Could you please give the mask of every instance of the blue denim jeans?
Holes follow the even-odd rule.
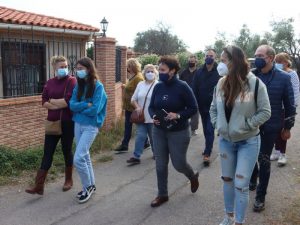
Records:
[[[210,116],[209,111],[198,111],[200,112],[202,124],[204,136],[205,138],[205,148],[203,154],[204,155],[210,156],[212,151],[214,139],[214,129],[212,125]]]
[[[134,152],[133,154],[135,158],[139,159],[141,156],[143,152],[145,142],[147,139],[147,134],[149,137],[151,146],[153,152],[153,146],[152,133],[153,123],[144,123],[140,124],[137,124],[136,136],[135,143],[135,147]]]
[[[92,164],[90,157],[90,153],[89,151],[92,144],[94,140],[98,133],[98,128],[90,125],[82,125],[78,123],[75,123],[75,133],[76,149],[74,157],[74,164],[79,175],[82,185],[84,192],[88,186],[96,184],[95,183],[95,179]]]
[[[258,157],[261,142],[260,141],[260,136],[258,135],[242,141],[236,142],[230,142],[221,137],[220,136],[219,143],[219,147],[221,163],[223,183],[223,193],[224,197],[225,209],[226,213],[235,213],[236,223],[244,223],[245,215],[249,200],[249,184],[251,176],[253,170]],[[231,180],[226,180],[228,178]]]

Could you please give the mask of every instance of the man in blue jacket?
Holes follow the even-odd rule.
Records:
[[[194,94],[196,98],[198,104],[199,112],[201,116],[203,131],[205,138],[205,148],[203,152],[203,160],[204,166],[209,166],[210,161],[210,157],[212,150],[214,139],[214,130],[211,121],[209,112],[211,103],[213,98],[213,93],[214,89],[217,84],[220,77],[217,68],[217,63],[215,62],[216,54],[215,49],[207,49],[205,56],[205,63],[203,67],[199,68],[194,78],[193,88]]]
[[[294,103],[294,98],[292,85],[290,80],[290,76],[283,71],[278,69],[274,66],[275,50],[271,47],[267,45],[260,45],[255,52],[255,65],[257,69],[254,71],[255,75],[263,81],[265,85],[266,85],[271,107],[271,117],[265,124],[260,127],[261,143],[260,151],[258,159],[259,165],[259,171],[255,168],[251,180],[256,179],[259,175],[259,184],[257,188],[255,201],[253,209],[256,213],[264,210],[265,204],[265,198],[270,176],[270,157],[276,138],[280,132],[283,139],[290,139],[290,129],[294,126],[296,110]],[[285,113],[285,121],[283,125],[281,118],[283,108]]]

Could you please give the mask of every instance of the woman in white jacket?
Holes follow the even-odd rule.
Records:
[[[157,80],[158,72],[154,65],[149,64],[144,67],[143,73],[145,80],[140,82],[139,82],[131,99],[131,103],[139,114],[143,113],[145,118],[145,122],[143,123],[137,124],[136,136],[135,141],[135,148],[133,154],[131,158],[127,160],[127,163],[134,165],[140,163],[140,158],[143,152],[145,142],[148,135],[150,140],[151,148],[153,148],[152,133],[153,124],[153,120],[150,116],[148,110],[153,90],[158,81]],[[144,105],[144,110],[143,108]]]
[[[268,95],[265,85],[249,71],[249,65],[242,50],[238,47],[234,46],[229,46],[223,49],[218,70],[226,71],[227,75],[220,79],[215,90],[210,111],[212,125],[216,128],[219,135],[219,147],[221,163],[223,184],[223,189],[225,208],[225,218],[219,225],[243,224],[246,210],[248,205],[249,193],[249,185],[250,179],[255,163],[257,160],[260,147],[260,142],[259,127],[270,118],[271,110]]]

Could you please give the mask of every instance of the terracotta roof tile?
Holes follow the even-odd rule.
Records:
[[[33,13],[18,10],[1,6],[0,7],[0,23],[22,24],[38,26],[56,28],[57,28],[86,31],[97,32],[99,31],[99,28],[84,24],[60,18],[57,18],[49,16]]]

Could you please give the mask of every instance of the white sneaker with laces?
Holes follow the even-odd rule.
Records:
[[[233,225],[235,223],[234,218],[235,217],[231,217],[226,214],[223,220],[219,225]]]
[[[192,130],[191,135],[193,136],[197,136],[197,134],[198,134],[196,130]]]
[[[286,154],[280,154],[278,161],[278,166],[282,166],[286,165],[287,161],[287,159],[285,155]]]
[[[272,161],[278,160],[281,153],[280,154],[280,150],[274,150],[271,155],[270,158],[271,162]]]

